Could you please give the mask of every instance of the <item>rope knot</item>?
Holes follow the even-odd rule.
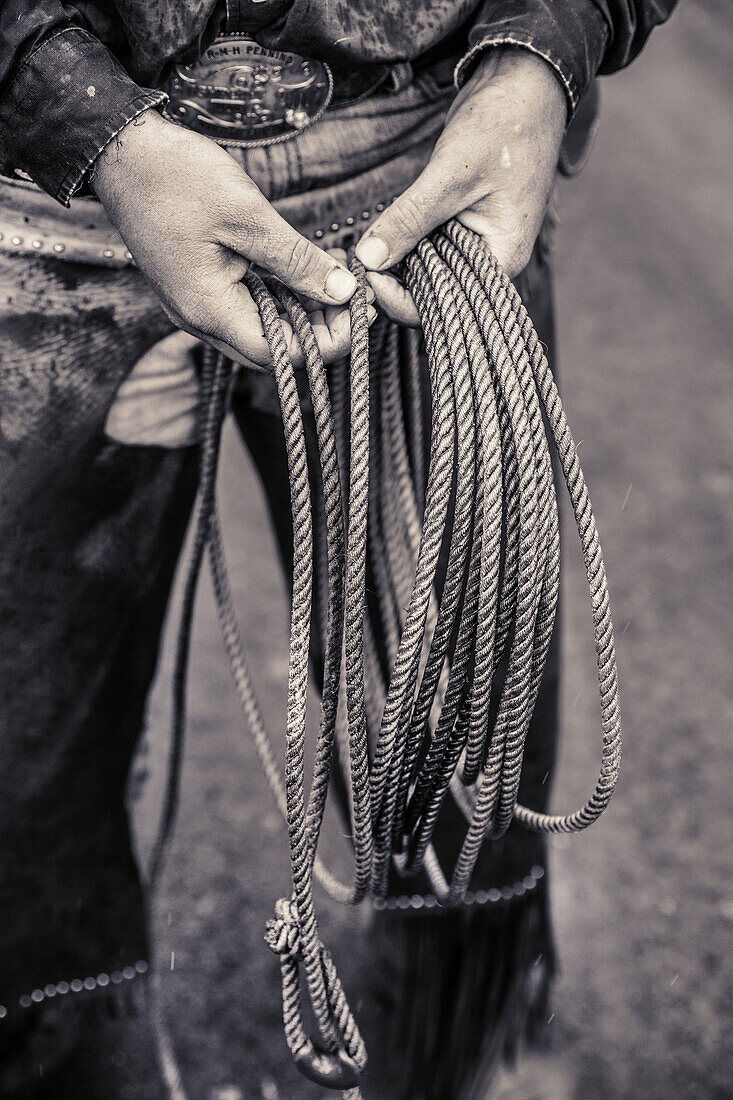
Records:
[[[297,957],[300,953],[300,928],[298,911],[296,902],[291,898],[280,898],[275,905],[275,918],[267,921],[265,937],[265,941],[271,950],[278,955],[288,957]]]

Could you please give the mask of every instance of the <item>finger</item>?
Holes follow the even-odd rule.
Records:
[[[317,311],[310,317],[314,332],[324,363],[329,364],[350,354],[351,342],[350,317],[349,311],[344,309],[336,310],[330,309],[325,312]],[[376,318],[378,313],[370,304],[367,308],[367,317],[370,326]]]
[[[205,333],[202,332],[197,334],[201,341],[214,349],[233,361],[236,365],[246,367],[258,373],[269,373],[270,369],[271,363],[263,364],[257,362],[249,358],[238,349],[227,343]]]
[[[262,325],[259,312],[249,292],[242,283],[235,283],[220,296],[216,304],[207,309],[204,303],[200,303],[200,312],[193,316],[173,318],[180,327],[200,338],[235,361],[246,366],[252,363],[259,368],[269,370],[272,364],[270,349]],[[280,319],[289,355],[295,367],[302,367],[303,357],[299,342],[288,320]]]
[[[344,312],[348,312],[348,307],[326,307],[324,313],[326,325],[330,328],[332,328],[340,313]]]
[[[346,266],[348,262],[348,254],[346,250],[342,248],[330,248],[327,253]],[[367,286],[366,291],[366,299],[368,304],[372,304],[376,298],[373,289],[369,286]]]
[[[322,304],[310,298],[301,295],[301,303],[306,312],[310,314],[317,310],[323,310]],[[366,291],[366,298],[367,304],[372,304],[375,300],[375,293],[371,286],[367,286]],[[338,312],[349,306],[337,305],[339,306],[326,306],[326,315],[330,311]]]
[[[460,173],[447,171],[443,159],[431,161],[415,182],[380,215],[356,246],[356,254],[367,269],[379,271],[389,268],[405,257],[420,241],[459,209],[468,205]]]
[[[241,205],[230,214],[222,239],[223,243],[282,280],[290,289],[303,294],[322,304],[343,304],[350,299],[356,288],[356,280],[344,265],[296,231],[248,180]]]
[[[480,236],[487,244],[498,264],[510,279],[515,278],[527,265],[531,257],[539,225],[531,224],[524,218],[513,210],[505,208],[500,215],[498,212],[486,215],[474,209],[462,211],[456,216],[459,221]]]
[[[209,316],[206,332],[197,330],[193,333],[245,367],[254,364],[257,369],[271,370],[272,363],[269,345],[263,330],[258,310],[244,284],[235,284],[223,299],[224,308]],[[325,321],[316,337],[324,362],[329,363],[348,354],[350,349],[350,310],[335,306],[330,324]],[[289,356],[295,368],[303,367],[304,361],[301,345],[289,321],[280,318]],[[377,315],[373,306],[367,305],[368,324],[372,324]]]
[[[414,301],[406,287],[391,275],[369,272],[367,277],[376,292],[376,303],[380,310],[390,319],[396,323],[410,327],[420,327],[420,321]]]
[[[322,309],[313,311],[309,316],[318,347],[325,364],[348,354],[350,339],[350,333],[348,321],[348,310],[331,307],[328,311],[331,316],[328,322]],[[345,327],[341,319],[345,315],[347,320]]]

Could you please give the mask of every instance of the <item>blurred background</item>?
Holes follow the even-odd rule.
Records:
[[[733,507],[733,378],[731,373],[733,213],[733,9],[720,0],[686,0],[629,71],[601,83],[602,119],[591,161],[578,179],[560,184],[557,244],[557,298],[564,400],[598,516],[610,582],[619,658],[625,755],[621,782],[609,812],[588,833],[551,842],[554,914],[562,972],[546,1029],[568,1072],[563,1084],[547,1080],[541,1100],[733,1096],[731,798]],[[164,996],[191,1097],[228,1100],[321,1097],[293,1071],[281,1031],[278,967],[261,938],[275,899],[287,891],[286,837],[238,714],[205,577],[194,642],[190,724],[181,815],[164,887],[158,934]],[[287,659],[287,608],[258,484],[235,438],[227,437],[222,506],[237,601],[261,702],[278,737],[283,729]],[[563,744],[553,804],[564,811],[583,801],[594,780],[600,731],[590,619],[581,563],[568,526],[564,616]],[[148,737],[138,770],[147,780],[135,806],[142,849],[152,834],[167,740],[171,654],[167,649],[150,712]],[[325,900],[319,906],[325,936],[349,989],[361,914],[343,913]],[[136,1045],[132,1037],[116,1055],[125,1097],[154,1097],[135,1073]]]

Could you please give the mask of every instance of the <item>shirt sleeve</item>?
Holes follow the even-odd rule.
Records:
[[[565,90],[570,118],[596,75],[614,72],[628,64],[641,50],[654,26],[668,18],[677,0],[483,0],[469,34],[469,50],[456,66],[455,79],[458,88],[467,80],[483,50],[498,46],[516,46],[528,49],[545,59],[555,70]]]
[[[18,169],[27,173],[40,187],[66,206],[100,152],[123,127],[145,110],[165,102],[167,96],[163,92],[138,86],[104,45],[82,25],[71,20],[64,5],[50,2],[32,3],[9,0],[0,6],[0,171],[9,174]]]

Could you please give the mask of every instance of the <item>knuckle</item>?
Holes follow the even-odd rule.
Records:
[[[423,234],[424,211],[422,203],[409,193],[405,193],[395,205],[392,212],[392,217],[399,233],[410,239],[419,240]]]
[[[179,329],[186,329],[186,323],[177,308],[171,303],[166,301],[161,296],[160,301],[161,307],[166,317]]]
[[[514,266],[517,272],[523,271],[528,265],[531,259],[533,250],[532,245],[523,244],[516,254]]]
[[[501,198],[497,197],[495,204],[495,221],[508,241],[514,245],[520,241],[525,231],[523,213],[516,203],[513,196]]]
[[[516,240],[512,258],[512,265],[517,272],[522,271],[527,266],[531,259],[534,247],[534,235],[524,230]]]
[[[304,237],[298,236],[291,243],[285,267],[288,279],[294,284],[304,284],[314,277],[319,265],[320,255]]]
[[[234,189],[228,190],[220,199],[218,215],[222,225],[227,232],[236,234],[240,240],[243,235],[250,239],[255,232],[257,223],[260,219],[259,214],[264,198],[258,187],[249,177],[242,173],[241,178],[236,179],[238,186]]]
[[[535,238],[534,223],[528,212],[511,203],[496,211],[494,219],[498,232],[495,251],[500,261],[509,273],[518,273],[528,264],[533,251]]]
[[[175,307],[182,320],[187,331],[195,330],[197,332],[215,336],[220,334],[221,324],[216,305],[202,295],[192,295],[183,300],[178,302]]]
[[[174,308],[187,328],[193,327],[201,331],[208,330],[209,326],[206,322],[209,320],[201,303],[196,297],[191,299],[181,300],[176,303]]]

